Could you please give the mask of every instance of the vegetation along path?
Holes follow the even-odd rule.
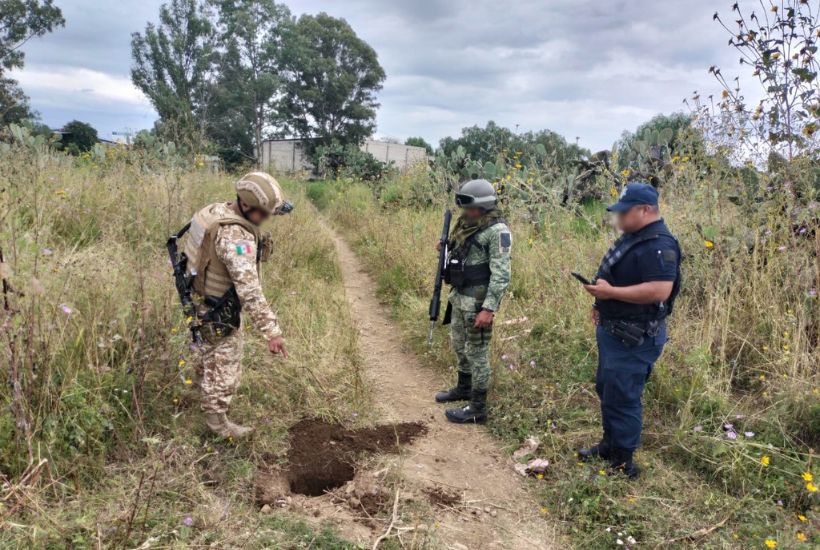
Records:
[[[443,407],[434,403],[432,396],[448,382],[423,366],[417,356],[402,349],[399,327],[390,319],[388,310],[379,303],[374,293],[375,285],[347,243],[339,235],[332,233],[341,266],[346,296],[361,333],[359,341],[368,379],[375,389],[385,422],[423,421],[428,424],[428,432],[411,446],[401,463],[402,481],[410,491],[444,497],[439,511],[437,535],[441,544],[449,548],[516,549],[557,547],[555,530],[539,514],[537,504],[526,491],[522,480],[513,470],[511,464],[485,429],[478,426],[460,426],[448,423],[443,416]]]

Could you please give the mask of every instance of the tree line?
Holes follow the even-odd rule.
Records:
[[[349,143],[358,143],[374,132],[378,93],[386,76],[374,49],[358,36],[346,21],[326,14],[293,16],[287,6],[270,0],[171,0],[160,7],[158,24],[148,23],[144,31],[132,35],[132,81],[150,100],[160,117],[154,129],[159,137],[196,150],[212,146],[229,163],[255,158],[260,143],[267,138],[289,136],[315,139],[317,143],[328,143],[334,139]]]

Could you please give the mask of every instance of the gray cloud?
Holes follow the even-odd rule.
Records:
[[[715,63],[726,67],[727,73],[736,72],[736,54],[726,46],[726,35],[711,18],[716,4],[713,0],[610,0],[520,0],[514,3],[491,0],[345,0],[293,0],[288,3],[294,14],[323,11],[347,19],[357,32],[377,50],[388,77],[380,97],[379,134],[397,137],[420,135],[435,143],[443,136],[458,133],[461,128],[490,120],[523,130],[552,129],[593,149],[608,147],[624,129],[632,129],[654,114],[683,109],[682,100],[696,90],[716,90],[706,68]],[[73,108],[106,133],[123,126],[150,127],[153,114],[149,106],[120,87],[127,82],[130,65],[130,33],[144,28],[146,21],[156,19],[160,0],[99,2],[92,0],[62,1],[68,26],[27,47],[27,67],[19,77],[48,124],[61,125]],[[77,79],[75,93],[62,93],[54,87],[44,86],[42,74],[61,70],[66,80]],[[118,80],[111,93],[96,88],[106,81],[100,76],[91,86],[77,69],[87,69]],[[728,13],[731,2],[718,2],[721,12]],[[26,70],[39,76],[27,83]],[[740,3],[755,7],[753,0]]]

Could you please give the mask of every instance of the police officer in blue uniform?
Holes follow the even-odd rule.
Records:
[[[623,234],[605,254],[593,284],[583,286],[595,299],[591,316],[596,325],[599,362],[596,377],[596,390],[601,403],[603,437],[597,445],[578,451],[582,461],[598,457],[610,462],[611,467],[633,479],[638,477],[640,471],[633,461],[633,454],[639,445],[642,426],[642,392],[655,362],[659,357],[667,340],[666,319],[671,312],[681,284],[680,262],[682,250],[660,216],[657,190],[647,183],[631,183],[625,187],[618,202],[607,209],[616,214],[618,227]]]

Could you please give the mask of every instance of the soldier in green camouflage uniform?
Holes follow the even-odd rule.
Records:
[[[446,410],[446,418],[455,423],[482,423],[486,421],[486,397],[491,375],[489,352],[494,317],[510,281],[512,235],[497,205],[497,196],[492,184],[484,180],[474,180],[464,184],[456,195],[456,203],[463,209],[450,236],[447,263],[447,282],[453,286],[449,296],[448,309],[451,326],[451,342],[458,359],[458,383],[452,389],[436,393],[436,401],[441,403],[469,399],[470,403],[464,407]]]

